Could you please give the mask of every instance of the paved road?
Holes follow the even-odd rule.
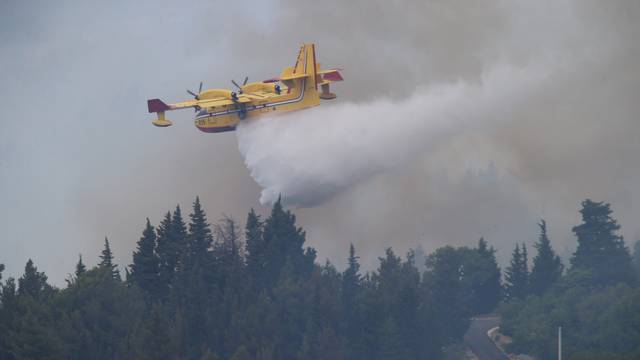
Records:
[[[464,337],[464,342],[479,359],[480,360],[509,360],[508,357],[497,348],[487,335],[488,330],[499,325],[499,318],[486,316],[487,317],[473,317],[470,327]]]

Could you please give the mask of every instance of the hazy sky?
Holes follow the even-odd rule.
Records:
[[[224,212],[242,221],[251,206],[267,212],[259,203],[260,190],[238,149],[236,133],[204,134],[193,127],[191,111],[168,114],[177,125],[164,129],[154,128],[146,111],[146,99],[157,97],[173,102],[187,98],[186,88],[195,89],[200,81],[211,87],[228,87],[230,78],[269,79],[294,62],[299,43],[315,41],[322,65],[343,67],[346,81],[334,87],[339,99],[327,106],[328,124],[291,127],[303,139],[313,131],[327,131],[327,160],[349,158],[353,172],[339,172],[340,162],[328,162],[343,186],[336,193],[316,201],[314,207],[294,210],[320,255],[343,267],[349,243],[354,242],[366,268],[373,266],[385,247],[392,246],[402,253],[420,243],[428,251],[445,244],[474,244],[481,235],[498,248],[501,262],[508,258],[515,241],[535,241],[537,220],[546,217],[554,245],[566,257],[576,243],[569,230],[578,223],[579,202],[585,198],[610,202],[628,241],[639,239],[640,122],[639,3],[635,1],[379,1],[272,1],[240,2],[192,1],[188,5],[162,1],[60,2],[1,1],[0,7],[0,263],[7,264],[7,275],[18,275],[29,257],[59,285],[82,253],[86,263],[95,264],[105,235],[111,240],[118,264],[128,263],[147,216],[155,223],[179,202],[187,212],[194,197],[199,194],[212,222]],[[446,89],[464,89],[441,111],[407,111],[406,97],[427,106]],[[402,131],[370,138],[364,122],[375,128],[413,129],[404,140]],[[452,130],[436,136],[423,122],[444,121]],[[400,158],[388,167],[387,157],[370,155],[379,146]],[[341,141],[361,140],[360,153],[348,154]],[[398,107],[399,116],[375,116]],[[370,171],[364,164],[386,164]],[[277,173],[284,184],[288,178],[284,170]],[[291,148],[275,139],[286,154]],[[418,146],[423,133],[426,146]],[[302,159],[295,169],[305,169]],[[338,111],[346,106],[356,112]]]

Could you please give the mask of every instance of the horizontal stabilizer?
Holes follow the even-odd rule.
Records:
[[[150,113],[163,112],[171,109],[170,107],[161,100],[159,99],[149,99],[148,102],[148,112]]]
[[[333,82],[339,81],[343,81],[343,78],[338,70],[334,69],[332,70],[328,70],[317,72],[322,75],[322,79],[325,80]]]

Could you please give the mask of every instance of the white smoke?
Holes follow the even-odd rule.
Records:
[[[263,189],[260,200],[263,205],[273,203],[280,195],[287,205],[308,207],[320,204],[341,191],[365,179],[413,161],[416,155],[432,151],[438,145],[464,132],[480,130],[514,118],[514,111],[521,103],[541,90],[554,67],[546,63],[528,66],[499,65],[484,73],[478,83],[459,82],[423,88],[405,99],[395,100],[384,98],[365,103],[349,103],[324,104],[313,109],[242,123],[237,132],[240,150],[253,177]]]

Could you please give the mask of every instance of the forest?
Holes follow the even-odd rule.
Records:
[[[347,267],[339,272],[331,262],[317,263],[315,248],[305,246],[306,232],[296,224],[296,216],[277,201],[265,219],[251,209],[243,225],[228,217],[211,224],[198,197],[186,218],[178,205],[155,226],[146,220],[130,265],[119,267],[106,238],[97,266],[89,269],[80,257],[64,288],[53,287],[30,259],[19,279],[6,278],[0,288],[0,359],[454,359],[461,355],[457,349],[473,315],[498,311],[503,319],[502,332],[514,339],[508,350],[550,359],[556,346],[556,326],[564,326],[567,359],[640,359],[640,290],[637,286],[639,245],[632,256],[621,236],[609,204],[584,200],[581,211],[583,223],[573,228],[578,246],[566,267],[552,248],[544,219],[540,221],[540,236],[534,247],[537,252],[530,263],[526,244],[517,241],[510,261],[503,274],[496,261],[496,250],[481,238],[475,247],[441,247],[425,257],[424,264],[417,264],[414,250],[400,256],[389,247],[379,258],[377,269],[362,272],[354,245],[345,256]]]
[[[536,245],[537,254],[533,259],[533,268],[529,271],[526,245],[516,245],[510,264],[505,271],[505,284],[503,300],[499,310],[502,316],[501,332],[513,337],[514,342],[508,347],[512,352],[531,354],[540,359],[551,359],[557,356],[557,328],[562,327],[563,359],[640,359],[640,289],[637,284],[640,274],[640,240],[634,243],[633,257],[619,233],[620,226],[612,214],[610,204],[585,200],[580,211],[583,223],[571,228],[577,240],[577,248],[570,259],[566,272],[560,258],[552,251],[544,220],[540,224],[540,236]]]

